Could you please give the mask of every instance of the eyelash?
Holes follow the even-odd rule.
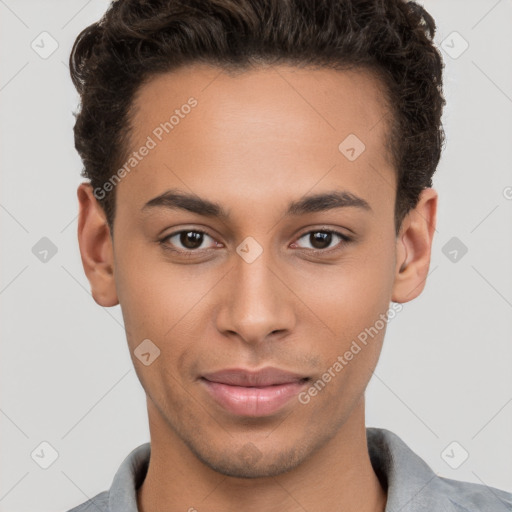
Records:
[[[352,238],[338,231],[330,229],[316,229],[304,233],[296,239],[299,240],[307,235],[310,235],[314,233],[326,233],[338,236],[341,240],[341,242],[333,248],[323,249],[317,249],[299,248],[311,254],[329,254],[342,250],[344,246],[352,242]],[[207,232],[199,229],[186,229],[171,233],[158,241],[162,247],[162,248],[173,253],[189,257],[193,257],[206,249],[200,249],[178,250],[171,247],[167,241],[174,236],[189,232],[197,233],[205,235],[213,239]],[[214,249],[215,248],[209,248],[205,250]]]

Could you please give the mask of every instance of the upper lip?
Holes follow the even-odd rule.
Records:
[[[287,371],[272,367],[267,367],[260,370],[256,371],[235,368],[231,369],[227,369],[211,373],[205,374],[201,377],[209,381],[231,385],[251,387],[261,387],[296,382],[307,379],[307,377]]]

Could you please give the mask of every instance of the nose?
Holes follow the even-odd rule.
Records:
[[[264,250],[257,259],[249,263],[236,254],[234,258],[234,264],[224,283],[220,308],[217,311],[217,328],[223,335],[237,336],[245,342],[253,344],[265,341],[271,334],[284,336],[295,328],[296,316],[294,308],[294,295],[286,281],[286,277],[275,263],[269,251]]]

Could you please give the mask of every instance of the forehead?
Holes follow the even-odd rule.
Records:
[[[157,121],[165,120],[191,96],[197,99],[201,113],[201,124],[208,122],[208,127],[228,128],[225,118],[229,116],[229,124],[238,128],[240,124],[246,123],[266,131],[273,129],[278,132],[292,124],[299,130],[315,121],[326,131],[338,132],[336,136],[342,136],[347,129],[357,131],[368,138],[378,123],[384,128],[385,123],[380,123],[387,114],[387,99],[384,85],[371,71],[363,69],[341,71],[322,68],[299,68],[288,65],[264,66],[234,73],[203,64],[193,64],[151,78],[140,87],[134,99],[134,131],[146,131]],[[314,142],[316,130],[308,135]],[[371,134],[377,137],[382,133],[380,129]],[[200,126],[194,124],[191,128],[196,132]]]
[[[256,201],[259,192],[267,197],[269,190],[291,192],[291,197],[303,194],[320,182],[325,188],[348,184],[356,194],[372,198],[386,181],[389,187],[394,184],[393,173],[385,143],[388,126],[384,86],[374,75],[364,70],[341,71],[325,69],[299,68],[284,65],[260,67],[234,75],[205,64],[195,64],[151,78],[141,86],[135,98],[131,128],[130,150],[135,150],[151,138],[155,146],[119,188],[129,188],[142,202],[171,188],[191,188],[197,194],[228,198],[230,193],[250,192]],[[346,149],[356,151],[356,159],[348,159]]]

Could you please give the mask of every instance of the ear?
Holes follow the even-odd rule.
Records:
[[[114,262],[112,241],[105,213],[93,193],[92,186],[88,183],[81,183],[77,190],[79,203],[78,238],[83,267],[90,284],[92,296],[97,303],[104,307],[110,307],[118,304],[114,275]]]
[[[396,252],[397,256],[395,274],[395,280],[391,300],[398,303],[405,303],[417,297],[424,288],[429,269],[432,244],[437,218],[437,206],[438,194],[433,188],[426,188],[421,193],[417,206],[405,216],[397,240]]]

